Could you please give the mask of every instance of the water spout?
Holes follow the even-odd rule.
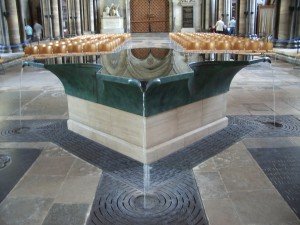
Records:
[[[272,72],[272,76],[273,80],[272,84],[273,88],[272,87],[273,95],[273,126],[276,127],[276,101],[275,86],[275,78],[274,71],[272,67],[272,65],[270,62],[270,68]]]
[[[143,168],[144,174],[144,194],[143,192],[144,196],[144,209],[147,209],[148,208],[147,199],[147,195],[149,195],[150,183],[150,171],[151,167],[147,164],[144,164]]]
[[[22,128],[22,82],[23,76],[24,66],[22,66],[19,79],[19,126],[21,130]]]

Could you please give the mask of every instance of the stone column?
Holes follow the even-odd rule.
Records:
[[[223,20],[226,26],[228,26],[229,22],[231,18],[231,13],[232,1],[230,0],[224,0],[223,3]]]
[[[204,29],[207,30],[208,30],[210,26],[214,26],[214,24],[211,24],[210,15],[210,0],[204,0],[204,13],[205,11],[204,15],[205,13],[204,20]]]
[[[68,30],[70,35],[74,34],[75,33],[74,29],[75,31],[74,18],[75,14],[74,11],[74,7],[73,0],[67,0],[67,4],[68,16]]]
[[[9,41],[8,30],[6,20],[3,13],[1,13],[0,16],[0,44],[1,42],[4,46],[5,47],[1,47],[0,52],[2,53],[6,53],[11,51],[10,47],[8,46],[10,45]],[[5,2],[0,1],[0,12],[7,12],[3,9],[5,8],[3,4]]]
[[[95,33],[99,33],[100,28],[98,27],[100,27],[98,21],[98,17],[99,19],[98,14],[98,2],[97,0],[93,0],[94,6],[94,27]]]
[[[90,16],[88,12],[89,12],[90,5],[89,0],[81,0],[81,8],[80,6],[82,18],[81,25],[82,23],[81,29],[82,27],[82,33],[87,32],[85,31],[89,31],[90,20]]]
[[[55,64],[62,64],[62,57],[58,57],[57,59],[56,57],[56,60]]]
[[[41,1],[42,14],[41,14],[43,18],[43,28],[44,38],[51,38],[52,33],[51,14],[50,8],[49,5],[49,0],[41,0],[40,3]]]
[[[8,13],[6,17],[7,18],[8,30],[9,38],[11,46],[11,50],[14,52],[18,52],[23,51],[22,45],[20,43],[20,33],[19,28],[18,15],[17,10],[16,1],[9,0],[5,0],[6,8],[6,13]]]
[[[54,38],[56,38],[60,36],[60,29],[59,12],[59,7],[58,0],[52,0],[52,14],[53,24],[53,28]]]
[[[174,32],[180,32],[182,28],[182,8],[180,2],[180,0],[172,0],[173,4],[173,19],[174,23],[173,21]],[[129,13],[130,15],[130,12]]]
[[[257,0],[248,0],[248,15],[247,34],[254,34],[256,29],[256,25],[257,11]]]
[[[95,33],[95,27],[94,18],[95,20],[94,15],[95,12],[94,7],[94,0],[89,0],[90,6],[90,29],[91,33]]]
[[[195,0],[194,11],[194,22],[193,20],[195,31],[198,32],[200,31],[200,21],[201,17],[200,4],[200,0],[196,1]]]
[[[64,29],[66,25],[66,23],[63,18],[64,18],[64,13],[62,9],[63,9],[63,4],[62,0],[58,0],[58,5],[59,3],[58,8],[59,17],[60,29],[60,37],[63,38],[64,38]]]
[[[76,30],[77,32],[76,33],[77,35],[81,35],[82,34],[81,21],[81,13],[80,4],[80,0],[75,0],[75,16]]]
[[[125,5],[126,9],[125,7],[126,13],[125,11],[126,15],[126,29],[125,27],[126,31],[125,32],[129,33],[131,32],[131,28],[130,19],[131,21],[130,14],[130,0],[126,0],[125,3]]]
[[[201,0],[199,4],[199,10],[200,14],[199,19],[200,32],[204,31],[203,23],[204,21],[204,17],[205,13],[203,9],[204,9],[204,2],[205,1]]]
[[[300,13],[299,9],[300,5],[300,0],[298,0],[298,10],[296,20],[296,36],[299,37],[300,35]],[[298,46],[299,48],[299,45]]]
[[[300,0],[294,0],[292,6],[291,4],[292,16],[290,26],[289,44],[288,45],[289,48],[296,48],[298,43],[294,42],[294,38],[299,37],[297,33],[298,29],[299,18],[300,14],[299,15],[299,10],[297,10],[300,6]]]
[[[217,21],[217,16],[219,15],[216,15],[217,10],[216,6],[217,6],[216,4],[216,0],[210,0],[210,9],[209,22],[210,26],[214,26],[215,25]]]
[[[29,23],[30,22],[28,17],[27,16],[29,13],[28,4],[28,0],[17,0],[19,1],[19,5],[21,9],[20,10],[21,15],[19,15],[20,19],[19,18],[20,27],[21,31],[20,29],[21,42],[24,42],[26,40],[25,25]],[[30,26],[32,25],[30,24],[29,24]]]
[[[240,4],[239,13],[240,11],[239,18],[239,24],[237,34],[245,35],[246,33],[246,23],[247,5],[247,1],[245,0],[240,0]]]
[[[221,17],[222,17],[224,22],[224,4],[226,0],[222,0],[224,1],[218,1],[217,4],[217,10],[218,10],[216,15],[217,19],[217,20]]]
[[[290,14],[289,8],[290,4],[289,1],[281,1],[280,4],[280,12],[279,19],[278,36],[279,42],[278,42],[274,45],[277,47],[284,47],[286,43],[282,43],[281,40],[287,40],[289,37],[289,31],[290,25],[289,27],[290,21],[289,22]]]

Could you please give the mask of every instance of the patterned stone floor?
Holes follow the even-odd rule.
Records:
[[[178,193],[185,195],[184,185],[191,187],[192,196],[198,196],[195,201],[190,201],[190,203],[203,208],[210,225],[254,225],[288,225],[300,224],[299,219],[298,173],[297,160],[300,145],[298,119],[300,115],[300,80],[299,71],[294,69],[294,65],[274,60],[271,67],[266,64],[260,64],[243,69],[234,79],[228,94],[228,115],[238,115],[242,117],[230,117],[231,124],[229,133],[225,130],[174,155],[156,163],[150,171],[158,176],[151,176],[152,189],[163,187],[172,191],[181,188]],[[90,214],[98,203],[102,204],[99,198],[109,192],[114,183],[121,182],[123,189],[142,191],[142,165],[120,157],[116,160],[106,148],[100,156],[100,160],[89,160],[86,154],[80,154],[74,146],[81,146],[74,138],[74,144],[64,145],[56,138],[59,133],[49,138],[49,130],[54,123],[62,129],[68,116],[66,100],[60,81],[47,70],[25,67],[22,79],[21,106],[20,110],[20,66],[8,70],[6,74],[0,76],[0,148],[3,152],[31,150],[42,152],[8,195],[0,204],[0,224],[94,224],[127,224],[128,216],[123,222],[105,221],[101,223]],[[135,46],[143,46],[148,45],[160,47],[170,46],[168,39],[163,35],[159,37],[136,36],[128,45]],[[154,222],[158,224],[176,224],[176,216],[166,213],[164,219],[161,223],[156,220],[148,221],[142,216],[135,219],[135,224],[145,224]],[[283,127],[273,130],[267,122],[271,120],[275,110],[276,120],[283,123]],[[183,219],[179,224],[202,224],[200,220]],[[180,185],[169,186],[182,180],[182,175],[187,180]],[[97,147],[93,142],[85,146],[87,150]],[[272,156],[283,157],[289,162],[282,165],[282,161]],[[290,184],[286,189],[281,183],[281,178]],[[133,201],[139,208],[140,200]],[[41,127],[49,129],[41,133]],[[151,204],[157,205],[155,197]],[[120,192],[116,192],[114,196],[120,196]],[[20,118],[22,130],[15,129],[20,127]],[[278,115],[294,115],[284,117]],[[176,157],[181,158],[180,163]],[[120,212],[114,211],[120,216]]]

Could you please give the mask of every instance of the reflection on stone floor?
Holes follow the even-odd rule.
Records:
[[[259,136],[250,136],[226,147],[214,156],[194,166],[193,172],[210,225],[262,224],[300,224],[298,217],[280,195],[265,174],[251,154],[261,154],[261,151],[276,148],[300,148],[299,135],[288,131],[293,126],[289,126],[281,135],[270,137],[262,131]],[[101,176],[102,170],[79,158],[45,139],[35,139],[28,131],[25,141],[20,138],[9,138],[11,129],[3,132],[1,128],[0,149],[22,151],[26,149],[40,150],[41,154],[34,163],[0,205],[0,224],[30,224],[84,224],[91,209],[98,185]],[[243,69],[234,79],[228,95],[227,115],[268,115],[272,116],[275,110],[276,115],[293,115],[300,119],[300,78],[293,65],[279,61],[273,61],[272,67],[261,64]],[[56,77],[49,72],[41,69],[26,68],[23,75],[22,86],[22,120],[28,121],[63,120],[68,118],[66,99],[61,83]],[[20,119],[19,108],[20,66],[8,70],[6,74],[0,76],[0,98],[1,102],[0,113],[1,127],[7,127]],[[146,39],[137,36],[129,45],[139,46],[150,45],[163,47],[171,45],[165,37]],[[130,166],[125,163],[121,167],[126,173],[126,168]],[[38,128],[33,121],[33,129]],[[276,104],[274,109],[274,95]]]

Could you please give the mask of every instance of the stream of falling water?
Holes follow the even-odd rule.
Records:
[[[143,192],[144,199],[143,203],[144,205],[144,209],[148,208],[147,207],[147,195],[149,191],[150,185],[150,167],[148,164],[144,163],[143,168],[143,183],[144,187]],[[143,125],[144,129],[143,136],[143,143],[144,159],[146,159],[146,127],[145,110],[145,93],[142,89],[143,95],[142,99],[143,103]]]
[[[147,206],[147,195],[149,194],[150,184],[150,171],[151,167],[147,164],[145,164],[143,165],[144,177],[144,209],[145,209],[149,208]]]
[[[272,92],[273,90],[273,124],[275,128],[276,126],[276,102],[275,87],[275,78],[274,71],[272,67],[272,65],[270,62],[270,67],[272,74],[273,82],[272,86],[273,84]]]
[[[23,72],[24,68],[22,66],[19,79],[19,128],[21,132],[22,129],[22,86]],[[23,66],[23,61],[22,64]]]

